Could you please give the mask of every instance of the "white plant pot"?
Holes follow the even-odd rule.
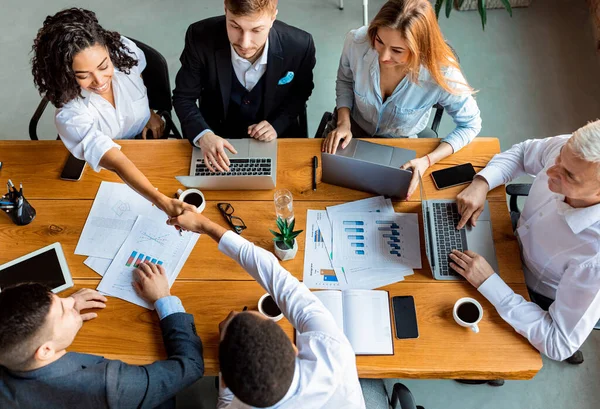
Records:
[[[273,242],[274,244],[274,251],[276,256],[282,261],[290,260],[294,258],[296,255],[298,248],[297,240],[294,240],[294,244],[292,249],[288,249],[286,250],[279,248],[278,244],[277,243],[279,242]]]

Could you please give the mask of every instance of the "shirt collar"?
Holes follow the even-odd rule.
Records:
[[[590,206],[583,208],[574,208],[565,202],[565,196],[561,195],[556,195],[558,213],[563,216],[574,234],[578,234],[596,223],[600,222],[600,204]]]
[[[251,66],[256,69],[263,65],[267,65],[268,60],[269,42],[268,37],[266,42],[261,55]],[[230,43],[230,48],[232,57],[232,61],[240,63],[244,63],[249,64],[250,62],[246,59],[239,56],[231,44]]]

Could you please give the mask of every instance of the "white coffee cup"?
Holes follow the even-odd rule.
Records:
[[[470,328],[473,332],[477,333],[479,332],[479,328],[477,324],[480,322],[483,316],[483,309],[480,303],[476,299],[465,297],[458,300],[455,304],[453,310],[453,316],[455,321],[460,325],[464,327]],[[473,304],[477,308],[478,312],[478,317],[475,321],[471,322],[466,321],[461,318],[458,314],[458,310],[460,306],[467,303]]]
[[[266,313],[263,308],[263,303],[266,298],[270,296],[270,294],[266,293],[259,299],[258,304],[258,311],[266,317],[276,322],[282,319],[284,315],[281,313],[278,315],[274,317]]]
[[[200,190],[192,188],[183,191],[180,189],[177,190],[177,193],[178,199],[187,203],[195,205],[197,208],[197,212],[200,213],[204,210],[206,206],[206,202],[203,194]],[[201,198],[201,203],[197,205],[194,203],[190,203],[184,200],[186,196],[190,195],[191,194],[198,194]]]

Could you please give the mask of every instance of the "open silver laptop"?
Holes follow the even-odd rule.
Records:
[[[368,192],[389,197],[405,199],[412,176],[412,171],[398,169],[403,165],[416,157],[416,151],[387,146],[356,139],[352,139],[345,149],[338,149],[335,154],[322,153],[322,167],[323,173],[322,182]]]
[[[277,140],[266,142],[261,142],[251,138],[242,139],[226,139],[236,148],[237,154],[226,151],[230,162],[230,171],[223,173],[213,173],[206,167],[201,149],[193,148],[190,170],[190,176],[176,176],[177,180],[188,188],[199,188],[207,190],[266,190],[273,189],[276,185],[277,163]]]
[[[488,201],[485,202],[484,209],[478,219],[475,227],[468,225],[460,230],[455,229],[460,218],[455,200],[427,200],[421,177],[419,177],[421,195],[426,254],[435,280],[462,280],[461,276],[449,267],[449,255],[454,248],[460,251],[470,250],[484,257],[494,270],[498,273],[498,266],[492,234],[491,220]]]

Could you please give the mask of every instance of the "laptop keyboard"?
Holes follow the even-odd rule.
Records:
[[[271,175],[272,169],[271,158],[253,158],[249,159],[230,159],[230,172],[219,172],[213,173],[205,166],[204,159],[199,159],[196,161],[195,176],[246,176]]]
[[[440,262],[439,271],[442,276],[461,276],[449,267],[449,255],[453,249],[461,251],[466,250],[466,234],[464,229],[459,230],[455,229],[460,219],[456,203],[432,203],[433,214],[435,221],[435,227],[437,239],[436,245]]]

